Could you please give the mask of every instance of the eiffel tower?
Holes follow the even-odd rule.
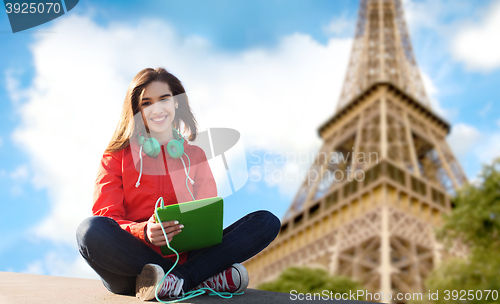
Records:
[[[347,72],[336,111],[332,117],[320,126],[318,132],[323,144],[310,169],[308,177],[300,188],[283,219],[280,234],[266,249],[244,263],[249,272],[251,286],[274,279],[288,266],[308,266],[321,267],[333,274],[349,276],[357,280],[369,291],[388,294],[423,292],[423,281],[429,273],[447,254],[436,240],[433,229],[442,223],[442,215],[451,211],[450,195],[467,182],[466,177],[445,140],[451,125],[433,112],[416,63],[404,17],[401,0],[361,0],[355,36]],[[467,249],[456,245],[451,251],[452,255],[464,256]]]

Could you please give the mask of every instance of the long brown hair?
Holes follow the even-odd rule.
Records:
[[[141,111],[139,100],[147,86],[154,81],[160,81],[168,84],[173,95],[174,96],[187,93],[179,79],[162,67],[155,68],[157,69],[146,68],[137,73],[129,84],[118,124],[105,152],[115,152],[126,148],[129,144],[129,139],[134,133],[134,115]],[[188,133],[187,139],[191,141],[195,141],[197,134],[197,122],[191,110],[187,96],[184,98],[177,98],[178,106],[172,126],[177,129],[183,134]],[[184,131],[180,129],[182,121]]]

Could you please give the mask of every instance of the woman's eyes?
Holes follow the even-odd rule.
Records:
[[[161,98],[160,102],[166,102],[170,100],[171,98],[172,97],[167,97],[162,99]],[[152,103],[147,101],[147,102],[142,103],[141,106],[146,107],[152,104]]]

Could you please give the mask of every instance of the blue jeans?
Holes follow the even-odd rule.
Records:
[[[84,220],[77,229],[77,240],[80,253],[87,262],[97,273],[108,290],[116,294],[134,294],[136,278],[140,273],[145,265],[149,263],[160,265],[166,273],[173,266],[174,262],[168,258],[165,258],[131,234],[123,229],[111,218],[99,216],[94,216]],[[222,242],[216,245],[201,249],[189,251],[186,262],[174,268],[171,273],[184,280],[183,290],[186,292],[197,286],[206,279],[225,270],[235,263],[240,263],[252,257],[268,246],[275,238],[279,232],[281,224],[279,219],[268,211],[260,210],[248,214],[224,229]]]

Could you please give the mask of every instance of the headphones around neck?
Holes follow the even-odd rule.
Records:
[[[169,155],[173,158],[180,158],[184,153],[184,149],[183,145],[184,143],[184,139],[178,130],[172,127],[174,139],[168,142],[166,149]],[[159,155],[161,151],[161,146],[157,140],[153,137],[147,138],[141,135],[143,134],[139,132],[138,140],[138,144],[143,147],[143,150],[146,155],[151,157],[155,157]]]

